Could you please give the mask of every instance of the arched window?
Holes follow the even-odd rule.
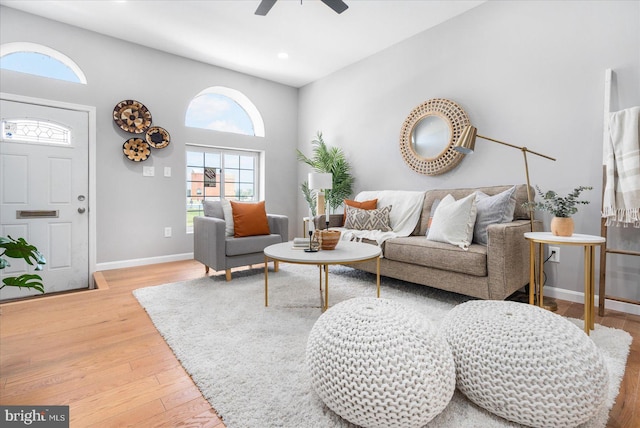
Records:
[[[0,45],[0,68],[49,78],[77,83],[86,84],[87,80],[84,74],[80,68],[75,62],[65,55],[53,49],[43,45],[25,42],[14,42]]]
[[[185,126],[262,137],[265,137],[264,123],[258,110],[252,102],[242,93],[233,89],[218,86],[208,88],[202,91],[193,98],[188,106],[185,118]]]

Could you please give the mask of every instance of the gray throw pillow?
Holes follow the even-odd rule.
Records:
[[[347,205],[345,206],[346,214],[346,219],[344,227],[347,229],[364,230],[370,230],[391,231],[389,214],[391,210],[392,206],[390,205],[378,209],[368,210],[356,208]]]
[[[483,245],[488,245],[488,234],[487,229],[489,225],[510,222],[513,220],[516,202],[515,185],[513,187],[493,196],[489,196],[480,191],[476,192],[477,213],[474,231],[473,242]]]

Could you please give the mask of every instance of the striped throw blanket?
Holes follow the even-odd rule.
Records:
[[[607,218],[606,226],[629,226],[640,227],[640,107],[634,107],[616,112],[610,114],[609,123],[610,136],[608,144],[604,144],[603,157],[606,180],[603,198],[603,204],[602,217]]]

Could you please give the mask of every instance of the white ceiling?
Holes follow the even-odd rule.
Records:
[[[58,1],[0,0],[0,4],[163,51],[297,87],[303,86],[447,20],[483,3],[486,0],[345,0],[349,8],[339,15],[318,0],[278,0],[266,17],[253,14],[261,0],[112,0]],[[288,52],[289,59],[278,59],[279,52]]]

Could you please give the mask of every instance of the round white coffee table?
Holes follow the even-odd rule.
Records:
[[[328,273],[328,266],[334,264],[352,264],[376,259],[376,275],[377,297],[380,297],[380,262],[381,248],[375,245],[357,242],[344,241],[340,241],[334,250],[322,250],[315,252],[305,252],[303,249],[293,248],[293,242],[287,242],[276,244],[269,246],[264,249],[265,261],[265,306],[268,306],[268,269],[266,263],[270,260],[277,262],[283,262],[299,264],[317,265],[319,268],[319,277],[320,289],[322,292],[322,271],[324,266],[324,303],[321,305],[324,312],[328,307],[328,292],[329,288]]]

